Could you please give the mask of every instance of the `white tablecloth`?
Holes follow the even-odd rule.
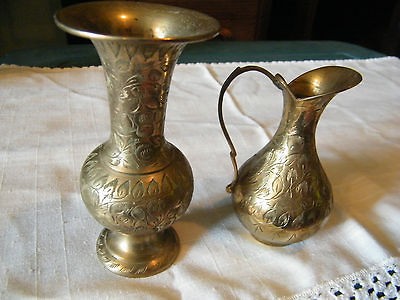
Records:
[[[365,60],[286,62],[254,63],[275,73],[279,72],[289,81],[304,72],[323,65],[340,65],[352,67],[363,75],[363,82],[355,88],[337,95],[324,112],[317,129],[317,151],[333,187],[335,206],[327,223],[318,233],[305,241],[285,247],[266,246],[254,240],[237,219],[225,188],[233,176],[228,147],[219,127],[217,115],[217,99],[222,82],[235,67],[244,63],[177,65],[172,80],[166,120],[166,138],[184,152],[191,164],[195,180],[195,189],[192,202],[185,216],[174,224],[182,242],[180,255],[172,267],[156,276],[142,279],[130,279],[117,276],[104,269],[96,257],[95,242],[102,227],[89,215],[80,198],[78,179],[81,165],[90,151],[109,137],[109,116],[105,85],[101,67],[61,69],[28,68],[2,65],[0,72],[0,298],[106,299],[271,299],[298,294],[295,298],[348,299],[354,295],[359,299],[399,296],[400,285],[400,59],[387,57]],[[225,98],[225,119],[239,153],[239,164],[260,149],[274,133],[281,116],[282,98],[280,92],[263,76],[254,72],[240,76],[233,84]]]

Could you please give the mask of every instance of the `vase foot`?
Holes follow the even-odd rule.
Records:
[[[144,235],[132,235],[112,231],[108,229],[104,229],[99,236],[96,247],[98,257],[107,269],[117,275],[134,278],[152,276],[165,270],[171,266],[177,257],[180,248],[178,235],[172,227],[170,227],[160,232]]]

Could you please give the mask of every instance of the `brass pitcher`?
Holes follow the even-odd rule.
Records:
[[[195,11],[171,6],[127,1],[101,1],[77,4],[64,8],[55,15],[56,24],[68,33],[91,39],[100,57],[106,78],[110,111],[111,127],[109,139],[91,152],[82,166],[80,181],[82,198],[88,210],[97,221],[105,227],[97,240],[97,256],[107,269],[119,275],[129,277],[146,277],[163,271],[175,261],[179,250],[179,239],[171,225],[183,215],[191,200],[193,189],[193,176],[189,163],[181,151],[164,138],[164,128],[168,93],[174,66],[186,44],[210,39],[219,33],[219,23],[213,18]]]
[[[273,75],[269,71],[257,66],[249,66],[235,69],[224,82],[219,97],[218,111],[220,124],[231,150],[230,154],[234,169],[234,181],[227,186],[227,191],[232,194],[233,205],[236,213],[242,223],[256,239],[263,243],[276,246],[283,246],[303,240],[316,232],[331,211],[333,203],[332,188],[318,158],[315,143],[315,132],[318,121],[322,112],[331,99],[338,93],[354,87],[361,82],[362,78],[359,73],[349,68],[336,66],[328,66],[315,69],[301,75],[288,84],[280,74]],[[230,84],[238,75],[250,71],[257,71],[262,73],[272,80],[275,86],[282,90],[284,101],[282,118],[276,133],[266,146],[248,160],[238,169],[236,159],[236,151],[225,125],[222,112],[223,95]]]

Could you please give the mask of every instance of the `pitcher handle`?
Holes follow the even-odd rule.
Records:
[[[232,81],[238,76],[243,73],[250,71],[256,71],[260,72],[265,75],[281,90],[288,89],[285,81],[281,75],[279,74],[274,75],[265,69],[261,67],[255,66],[247,66],[243,67],[237,67],[228,77],[223,84],[219,95],[218,110],[218,115],[221,128],[230,148],[230,155],[234,171],[234,179],[226,188],[227,192],[232,193],[232,187],[236,182],[238,178],[238,167],[236,158],[237,154],[236,150],[230,137],[225,125],[222,111],[223,97],[227,89]]]

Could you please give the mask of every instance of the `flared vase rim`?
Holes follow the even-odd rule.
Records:
[[[214,18],[201,12],[195,10],[169,5],[132,1],[92,1],[71,5],[63,8],[57,11],[54,15],[54,20],[57,26],[62,30],[70,34],[80,37],[92,40],[117,41],[152,43],[192,43],[199,42],[211,39],[215,37],[219,34],[220,26],[219,22]],[[114,5],[118,5],[129,12],[133,12],[134,8],[139,9],[143,8],[149,10],[164,10],[178,13],[190,15],[193,22],[198,21],[205,22],[207,26],[192,32],[188,31],[186,34],[176,35],[169,33],[164,36],[151,35],[153,36],[129,33],[125,34],[118,34],[110,33],[90,27],[86,22],[86,20],[81,23],[77,24],[75,20],[85,18],[85,10],[93,8],[101,9]],[[152,28],[144,28],[150,30]]]

